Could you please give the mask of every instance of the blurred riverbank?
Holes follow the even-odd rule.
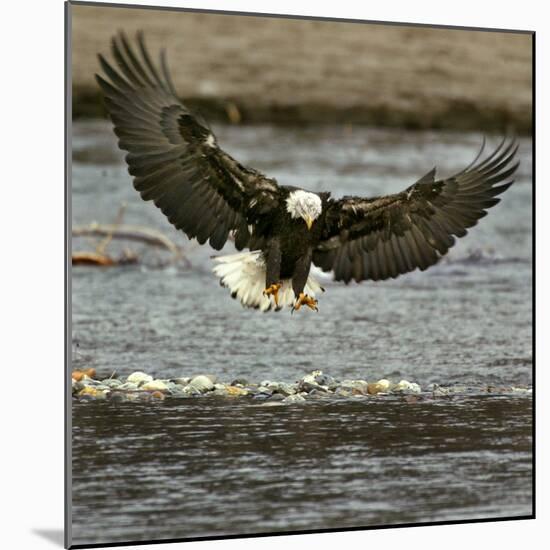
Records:
[[[106,116],[93,75],[98,71],[97,52],[108,53],[111,35],[123,29],[132,39],[138,29],[144,30],[153,56],[165,46],[177,89],[191,108],[198,109],[211,121],[282,124],[322,124],[367,125],[421,129],[475,130],[501,133],[507,130],[525,134],[531,131],[532,38],[527,34],[471,31],[323,21],[86,6],[72,6],[73,15],[72,58],[73,94],[73,114],[75,118]]]

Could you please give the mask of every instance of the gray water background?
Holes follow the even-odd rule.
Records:
[[[144,203],[134,190],[108,122],[78,122],[73,126],[72,224],[112,223],[121,204],[126,203],[124,223],[158,228],[183,248],[190,263],[167,264],[168,254],[137,243],[124,243],[142,258],[139,265],[109,268],[74,267],[72,271],[72,317],[73,367],[96,367],[99,378],[141,370],[160,378],[212,373],[227,383],[239,376],[258,382],[267,379],[292,382],[316,368],[338,378],[412,380],[425,388],[431,383],[472,388],[472,395],[441,401],[363,400],[271,407],[246,402],[205,400],[166,401],[158,404],[73,403],[73,543],[80,543],[184,537],[525,515],[531,513],[531,400],[528,396],[484,395],[481,388],[530,385],[532,364],[532,198],[531,140],[521,139],[519,154],[521,165],[514,185],[504,194],[503,199],[437,266],[385,282],[342,285],[321,274],[326,291],[319,299],[319,311],[266,313],[243,309],[212,275],[210,255],[233,252],[230,244],[220,253],[198,246],[173,229],[152,203]],[[340,194],[375,195],[401,191],[436,165],[441,176],[451,175],[473,160],[482,138],[475,133],[418,132],[342,127],[289,128],[215,126],[219,142],[232,156],[285,184]],[[72,250],[94,249],[94,241],[75,238]],[[107,250],[116,256],[124,246],[114,241]],[[487,151],[499,141],[490,137]]]

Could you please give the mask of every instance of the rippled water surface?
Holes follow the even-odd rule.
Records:
[[[397,398],[310,402],[291,406],[211,399],[169,400],[157,404],[73,402],[73,543],[85,543],[327,528],[531,514],[531,397],[474,393],[469,396],[409,403]],[[72,214],[74,225],[113,221],[122,202],[126,203],[124,223],[145,225],[162,231],[184,249],[189,262],[166,266],[167,253],[137,243],[112,243],[107,250],[115,256],[127,245],[142,258],[140,264],[111,268],[74,267],[72,275],[73,366],[97,368],[99,378],[142,370],[161,378],[207,373],[227,382],[238,376],[257,382],[266,379],[292,382],[317,367],[337,378],[406,379],[421,384],[458,384],[471,387],[530,385],[532,364],[531,167],[530,140],[521,140],[518,179],[495,208],[436,267],[387,282],[341,285],[321,275],[326,291],[319,299],[320,312],[264,314],[242,309],[211,274],[211,249],[196,245],[174,230],[151,203],[143,203],[132,186],[108,123],[88,122],[74,125]],[[481,142],[480,135],[328,127],[303,130],[265,127],[215,127],[222,146],[241,161],[277,178],[280,183],[343,194],[375,195],[403,190],[435,165],[447,176],[469,164]],[[96,244],[81,238],[73,240],[73,250],[92,250]]]

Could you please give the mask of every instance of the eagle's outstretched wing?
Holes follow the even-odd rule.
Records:
[[[314,263],[326,271],[334,270],[335,279],[344,281],[381,280],[395,277],[418,268],[424,270],[438,261],[455,242],[454,236],[461,237],[486,214],[486,210],[499,202],[497,196],[506,190],[514,181],[509,180],[520,162],[513,162],[518,147],[514,140],[503,140],[497,149],[483,161],[479,161],[483,148],[470,166],[452,177],[435,181],[435,168],[406,190],[397,194],[368,199],[359,197],[345,197],[330,204],[327,211],[323,239],[312,255]]]
[[[162,51],[160,69],[153,64],[145,46],[142,33],[138,33],[139,55],[134,52],[123,33],[112,39],[112,54],[118,69],[109,64],[103,56],[99,55],[100,64],[109,81],[96,74],[96,78],[104,94],[106,106],[113,121],[120,148],[127,151],[126,160],[136,188],[144,200],[153,200],[175,227],[182,230],[191,238],[196,237],[201,245],[208,240],[214,249],[221,250],[230,232],[234,232],[237,249],[258,247],[261,236],[253,236],[248,227],[278,205],[280,189],[275,181],[254,170],[244,167],[219,148],[215,136],[205,122],[190,112],[178,99]]]

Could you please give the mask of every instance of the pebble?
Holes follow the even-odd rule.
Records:
[[[304,376],[301,380],[303,382],[315,384],[317,384],[316,379],[317,377],[321,377],[323,375],[322,371],[318,370],[316,370]]]
[[[165,391],[169,390],[167,385],[164,381],[160,380],[152,380],[141,385],[139,389],[146,390],[161,391]]]
[[[140,371],[136,371],[131,374],[127,377],[127,382],[138,384],[142,383],[151,382],[153,379],[153,377],[145,373]]]
[[[194,389],[200,393],[204,393],[210,391],[214,389],[214,383],[209,376],[202,375],[198,375],[193,378],[186,387]]]
[[[371,383],[367,385],[367,393],[371,395],[376,395],[380,393],[386,393],[390,390],[391,384],[388,380],[382,379],[375,383]]]
[[[244,389],[237,386],[226,386],[225,389],[226,394],[230,396],[243,396],[248,395],[248,391]]]
[[[201,391],[190,385],[188,385],[183,388],[182,393],[185,396],[199,396],[203,393]]]
[[[88,396],[95,399],[106,399],[109,392],[109,390],[98,390],[97,388],[88,386],[84,388],[77,394],[81,397]]]
[[[390,381],[386,379],[382,379],[378,381],[377,384],[385,390],[383,391],[389,391],[392,385]]]
[[[280,383],[277,388],[276,393],[281,394],[284,396],[288,396],[297,393],[298,389],[297,390],[298,384],[291,385],[291,384],[284,383]]]
[[[411,393],[420,393],[421,389],[419,385],[415,383],[411,383],[406,380],[401,380],[400,382],[391,388],[392,392]]]
[[[383,393],[384,390],[382,386],[381,386],[377,383],[369,383],[367,387],[367,393],[370,395],[376,395],[379,393]]]

